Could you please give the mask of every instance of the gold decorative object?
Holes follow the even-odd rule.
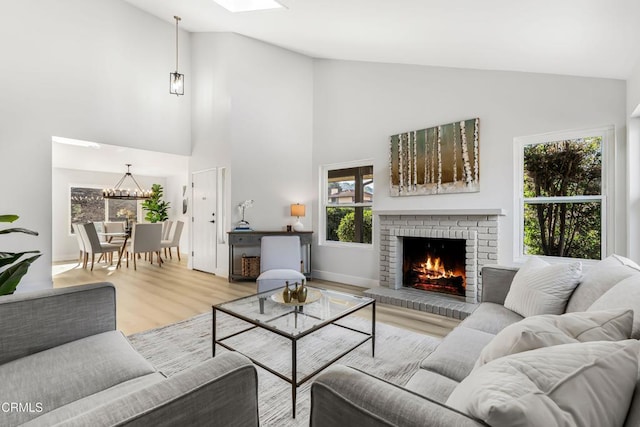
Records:
[[[286,286],[283,291],[282,296],[284,303],[290,303],[292,299],[292,291],[289,287],[289,283],[287,280],[286,285]]]
[[[296,288],[297,292],[297,298],[298,302],[303,303],[306,301],[308,290],[306,286],[305,287],[305,282],[303,279],[302,282],[299,288]]]

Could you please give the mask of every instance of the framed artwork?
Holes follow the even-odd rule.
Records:
[[[479,192],[479,117],[420,130],[390,136],[390,192],[392,196],[407,196],[475,192]]]

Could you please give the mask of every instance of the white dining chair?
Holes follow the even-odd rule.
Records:
[[[265,236],[261,238],[260,269],[261,273],[256,280],[257,284],[257,293],[273,290],[285,286],[286,282],[300,282],[306,278],[300,270],[301,262],[301,248],[299,236]],[[267,297],[260,297],[259,301],[260,307],[260,313],[264,313],[264,300]]]
[[[122,236],[106,236],[108,243],[118,243],[122,244],[124,240],[124,236],[126,232],[125,227],[125,222],[103,222],[103,228],[105,233],[122,233]]]
[[[85,247],[83,239],[80,232],[79,227],[80,224],[76,223],[73,223],[72,226],[73,231],[77,239],[78,244],[79,248],[79,264],[80,264],[85,268],[86,268],[85,261],[84,262]]]
[[[169,220],[165,220],[163,223],[162,240],[169,240],[170,238],[173,221]]]
[[[98,235],[94,223],[88,223],[86,224],[79,224],[78,228],[81,234],[85,248],[84,263],[84,269],[87,266],[89,253],[91,256],[91,271],[93,271],[95,260],[95,254],[103,254],[107,256],[108,259],[112,264],[113,260],[113,252],[119,252],[121,248],[121,245],[111,243],[101,242]]]
[[[136,255],[142,253],[150,253],[150,261],[153,265],[153,253],[157,254],[158,260],[158,264],[161,268],[163,261],[160,254],[161,248],[162,229],[163,225],[161,223],[145,224],[136,223],[133,226],[131,239],[126,248],[127,256],[127,268],[129,265],[129,253],[132,256],[135,270],[137,270],[137,266]]]
[[[167,255],[167,249],[170,259],[172,259],[171,248],[175,247],[177,250],[177,255],[179,260],[181,260],[180,253],[180,247],[179,249],[181,235],[183,230],[184,225],[184,221],[177,221],[174,229],[173,234],[170,239],[166,239],[162,240],[161,245],[165,252],[165,258]]]

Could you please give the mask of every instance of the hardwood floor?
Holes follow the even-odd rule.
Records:
[[[117,288],[117,314],[118,328],[127,335],[177,322],[199,314],[211,311],[211,305],[253,294],[255,290],[255,282],[228,282],[226,278],[187,269],[185,257],[179,262],[175,256],[173,260],[167,260],[161,268],[143,261],[138,263],[138,269],[123,267],[119,269],[102,263],[96,265],[93,271],[83,268],[75,261],[55,263],[53,267],[53,280],[55,288],[105,281],[112,282]],[[442,337],[457,325],[460,321],[436,315],[383,304],[376,304],[376,319],[381,322],[436,337]],[[312,280],[310,285],[361,295],[366,288],[319,280]],[[368,312],[362,314],[368,317]]]

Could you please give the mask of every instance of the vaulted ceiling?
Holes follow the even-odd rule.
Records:
[[[316,58],[325,58],[469,68],[534,72],[625,79],[629,77],[633,66],[640,60],[640,0],[333,0],[278,0],[287,8],[255,12],[230,13],[211,0],[125,0],[133,5],[172,24],[174,14],[182,17],[181,28],[191,32],[234,32],[289,49]]]

